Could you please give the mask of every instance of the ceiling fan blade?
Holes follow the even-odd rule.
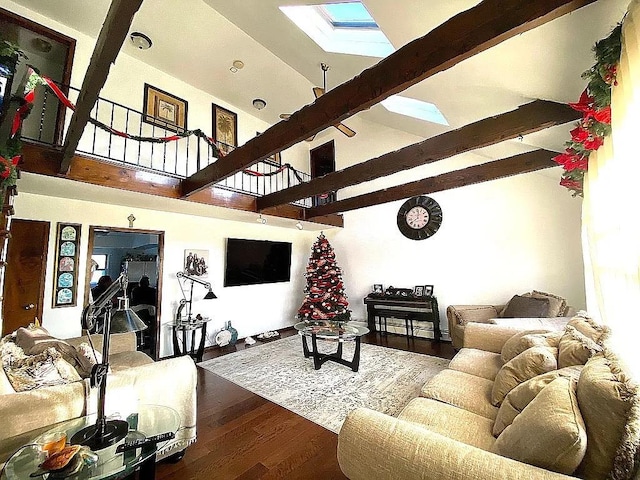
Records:
[[[345,135],[349,137],[352,137],[356,135],[356,132],[342,123],[338,123],[333,126],[338,129],[340,131]]]
[[[324,88],[318,87],[313,87],[313,92],[315,96],[316,99],[323,95],[325,92]]]
[[[283,114],[285,113],[279,115],[279,117],[280,119],[287,120],[291,117],[291,114]]]

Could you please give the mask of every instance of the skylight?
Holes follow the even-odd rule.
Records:
[[[281,11],[324,50],[333,53],[342,53],[383,58],[393,52],[394,48],[365,7],[361,2],[336,3],[316,5],[286,6],[279,7]]]
[[[389,111],[403,115],[430,122],[448,126],[449,124],[444,116],[435,105],[430,103],[397,95],[394,95],[382,101],[381,104]]]

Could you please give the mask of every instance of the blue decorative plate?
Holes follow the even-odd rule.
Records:
[[[61,256],[65,256],[74,257],[75,255],[75,244],[69,241],[66,241],[61,244],[60,250],[60,254]]]
[[[72,303],[72,297],[73,297],[71,289],[67,288],[62,288],[64,289],[59,290],[57,294],[57,304],[68,304]]]
[[[65,273],[61,274],[58,280],[58,287],[72,287],[73,285],[73,275],[70,273]]]

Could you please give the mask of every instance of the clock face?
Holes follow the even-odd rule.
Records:
[[[420,206],[415,206],[410,209],[407,213],[405,218],[407,223],[411,228],[416,229],[420,229],[424,228],[427,224],[429,220],[429,213],[424,207]]]
[[[418,196],[408,200],[400,207],[397,217],[397,224],[400,231],[404,236],[413,240],[423,240],[435,234],[439,228],[442,222],[442,210],[439,204],[431,198],[426,196]]]

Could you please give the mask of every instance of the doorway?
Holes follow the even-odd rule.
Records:
[[[159,334],[164,238],[164,232],[160,231],[120,228],[90,226],[89,231],[88,250],[85,289],[85,305],[100,295],[100,288],[96,288],[101,278],[108,277],[113,282],[126,270],[128,279],[127,292],[132,308],[149,327],[138,334],[138,349],[150,355],[154,359],[158,359]]]
[[[22,326],[26,327],[37,318],[42,322],[47,255],[49,239],[50,222],[42,221],[12,219],[10,226],[11,230],[11,239],[8,245],[6,271],[5,269],[2,326],[2,336],[7,335]]]
[[[12,94],[16,94],[27,74],[27,64],[34,66],[40,73],[47,76],[59,84],[63,92],[68,96],[76,40],[30,20],[15,14],[7,10],[0,8],[0,31],[4,40],[17,44],[26,55],[28,59],[19,62],[14,76],[6,79],[8,89]],[[55,96],[47,93],[42,89],[37,92],[33,108],[33,112],[42,112],[41,116],[32,114],[23,123],[21,134],[23,138],[45,142],[51,144],[62,145],[65,115],[65,109],[60,103]]]
[[[334,142],[332,139],[331,141],[313,149],[310,152],[310,163],[311,177],[312,179],[326,175],[326,174],[335,172],[335,147]],[[313,206],[317,206],[322,205],[336,201],[337,196],[335,191],[313,196]]]

